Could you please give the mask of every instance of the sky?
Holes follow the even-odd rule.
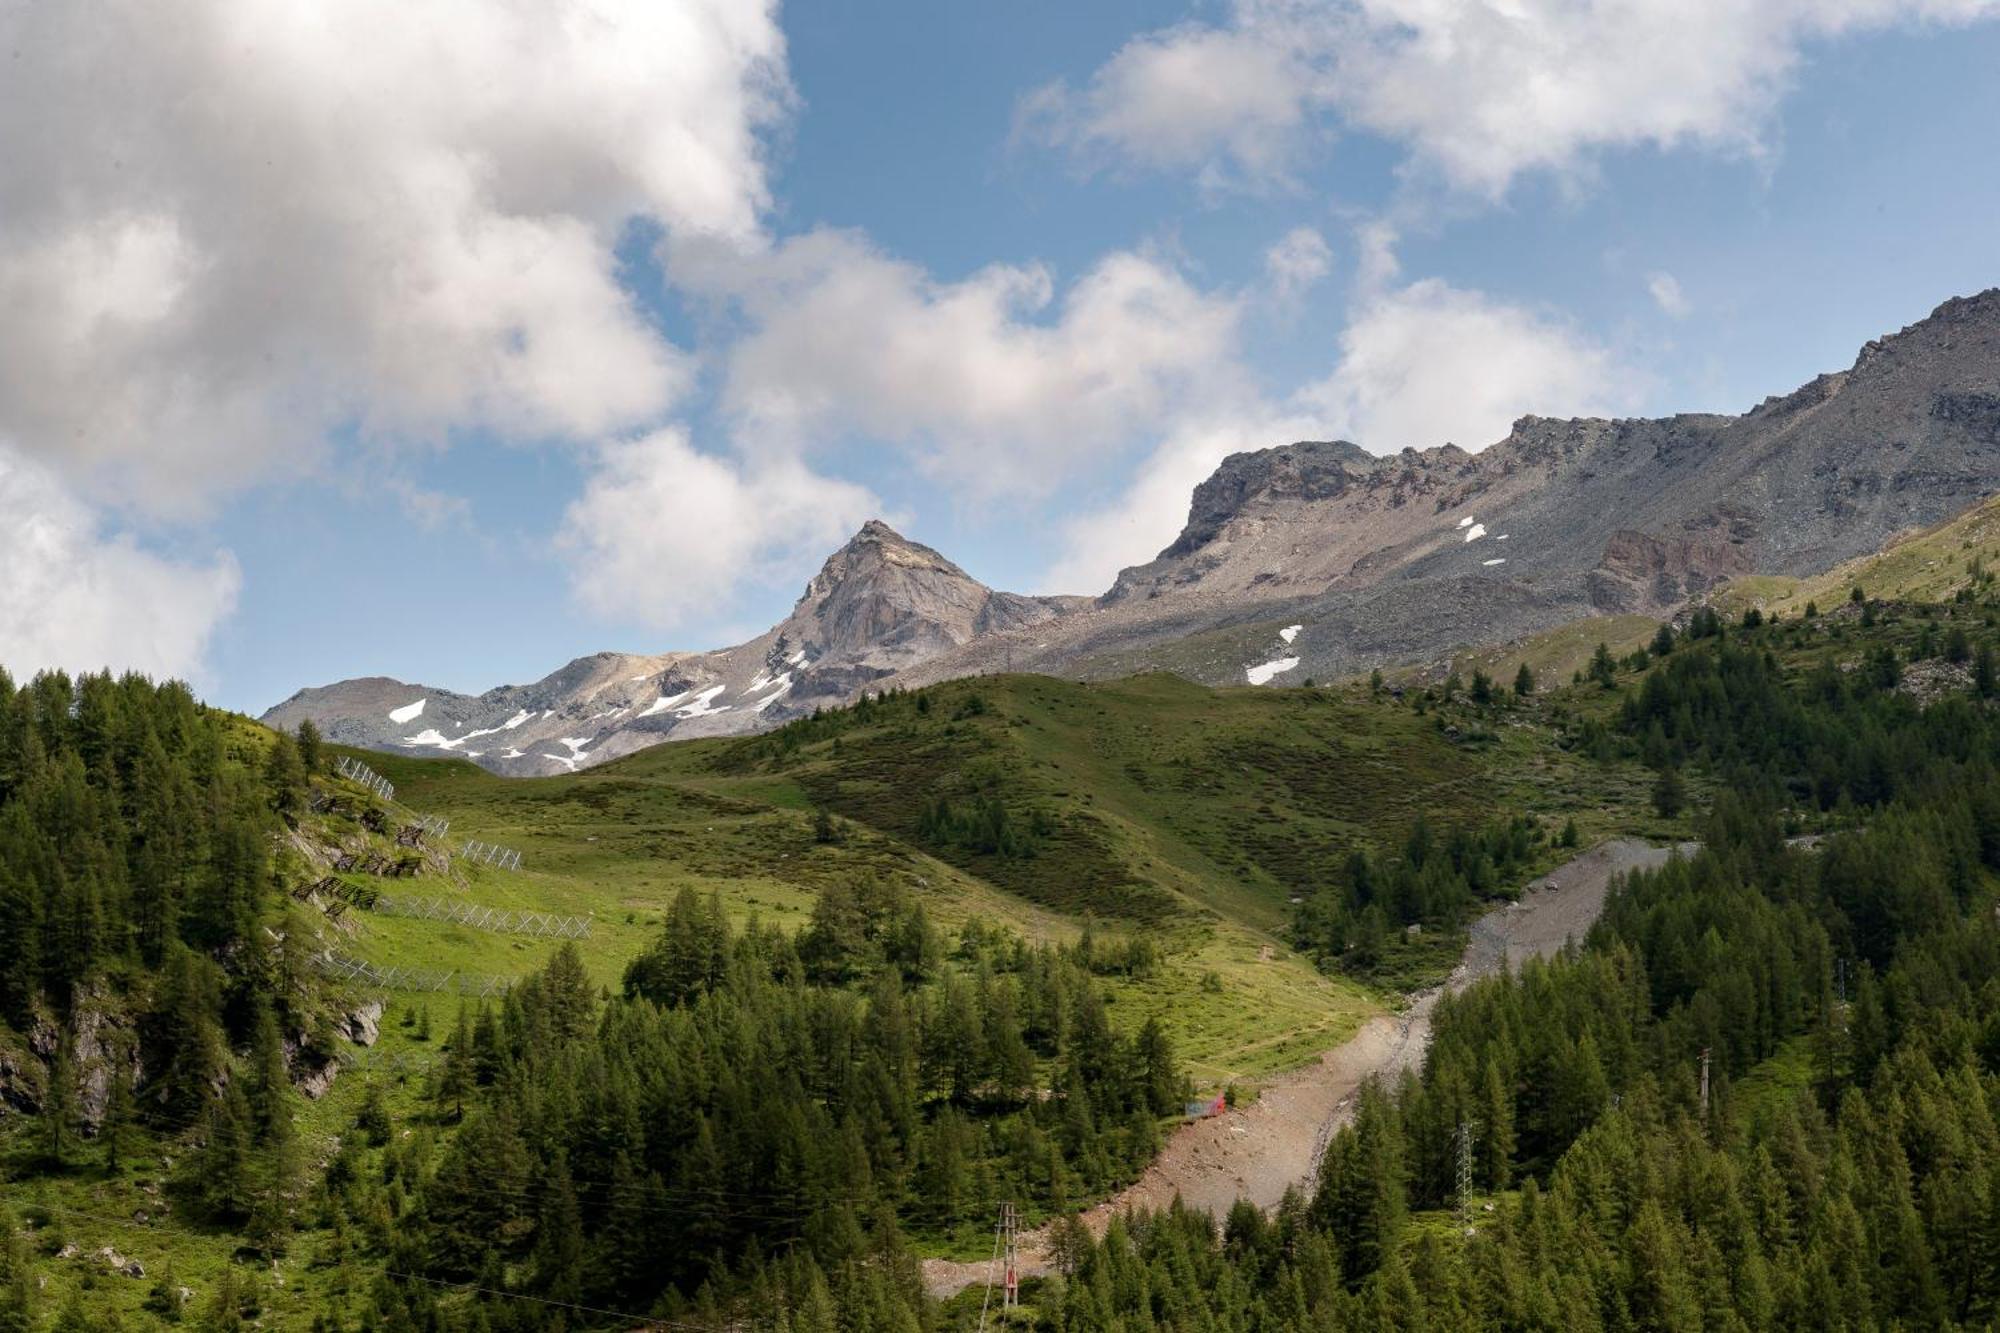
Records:
[[[581,653],[726,646],[779,620],[824,558],[876,515],[1000,588],[1093,593],[1173,539],[1194,486],[1229,452],[1340,437],[1375,451],[1496,443],[1516,417],[1738,411],[1852,360],[1858,347],[2000,277],[2000,0],[1113,0],[965,5],[877,0],[454,0],[271,4],[261,0],[0,0],[0,666],[180,675],[218,704],[258,713],[303,686],[374,673],[465,692],[537,678]]]

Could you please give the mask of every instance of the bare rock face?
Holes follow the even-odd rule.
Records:
[[[1734,577],[1753,571],[1746,547],[1728,541],[1681,537],[1658,537],[1622,529],[1607,542],[1599,566],[1590,572],[1587,585],[1592,606],[1607,613],[1666,612]]]
[[[0,1041],[0,1113],[38,1114],[45,1101],[47,1071],[41,1060],[26,1045]]]
[[[807,586],[794,612],[775,632],[817,660],[893,670],[959,647],[983,633],[1029,626],[1063,613],[1062,599],[1031,598],[991,590],[931,548],[906,540],[879,520],[870,520],[843,549],[835,553]]]
[[[345,1022],[345,1035],[354,1044],[365,1047],[373,1045],[379,1037],[379,1025],[383,1010],[381,1001],[368,1001],[347,1015]]]

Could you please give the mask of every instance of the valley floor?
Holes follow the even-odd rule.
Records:
[[[1372,1077],[1393,1080],[1406,1068],[1421,1067],[1436,999],[1531,958],[1549,957],[1586,932],[1601,910],[1613,878],[1633,870],[1660,866],[1676,851],[1690,853],[1695,844],[1664,847],[1629,838],[1606,841],[1529,884],[1518,901],[1489,910],[1474,924],[1461,962],[1444,985],[1421,992],[1399,1013],[1376,1015],[1344,1042],[1310,1062],[1263,1085],[1259,1098],[1214,1117],[1184,1123],[1137,1182],[1082,1215],[1092,1234],[1101,1237],[1112,1218],[1128,1211],[1165,1209],[1175,1197],[1220,1219],[1240,1197],[1268,1211],[1294,1186],[1308,1192],[1328,1141],[1351,1117],[1356,1094]],[[923,1263],[926,1286],[940,1299],[994,1279],[992,1262],[930,1259]],[[1050,1272],[1049,1229],[1041,1228],[1021,1237],[1019,1271],[1024,1278]]]

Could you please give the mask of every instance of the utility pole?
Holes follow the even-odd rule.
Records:
[[[1711,1048],[1704,1047],[1700,1054],[1700,1103],[1705,1121],[1708,1117],[1709,1107],[1709,1093],[1710,1083],[1709,1076]]]
[[[1002,1263],[1002,1311],[1018,1306],[1018,1216],[1014,1202],[1006,1201],[1001,1204],[995,1236],[994,1258]],[[978,1326],[982,1333],[987,1325],[987,1314],[993,1287],[993,1274],[990,1266]]]
[[[1004,1273],[1003,1310],[1016,1307],[1019,1303],[1018,1242],[1018,1215],[1014,1203],[1009,1201],[1002,1204],[1002,1218],[1001,1223],[1004,1239]]]
[[[1454,1136],[1456,1143],[1456,1187],[1462,1224],[1469,1233],[1471,1229],[1472,1215],[1473,1161],[1473,1145],[1477,1130],[1476,1121],[1461,1118]]]

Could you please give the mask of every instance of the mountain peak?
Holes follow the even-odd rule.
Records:
[[[907,539],[879,519],[869,519],[846,544],[828,558],[802,594],[800,605],[824,602],[845,587],[878,585],[889,570],[924,574],[942,582],[968,585],[983,595],[987,590],[958,566],[933,549]]]
[[[1350,440],[1308,441],[1230,455],[1197,487],[1191,501],[1189,519],[1179,537],[1157,558],[1166,559],[1191,553],[1212,541],[1227,523],[1254,501],[1282,496],[1311,501],[1336,494],[1378,465],[1378,459]]]
[[[876,543],[893,543],[901,545],[909,545],[908,540],[879,518],[869,518],[847,543],[848,547]]]
[[[855,683],[920,662],[987,632],[1035,623],[1061,612],[1060,602],[995,592],[934,549],[904,537],[879,519],[870,519],[841,550],[831,555],[805,590],[790,618],[778,629],[786,642],[804,645],[817,661],[848,661]]]

